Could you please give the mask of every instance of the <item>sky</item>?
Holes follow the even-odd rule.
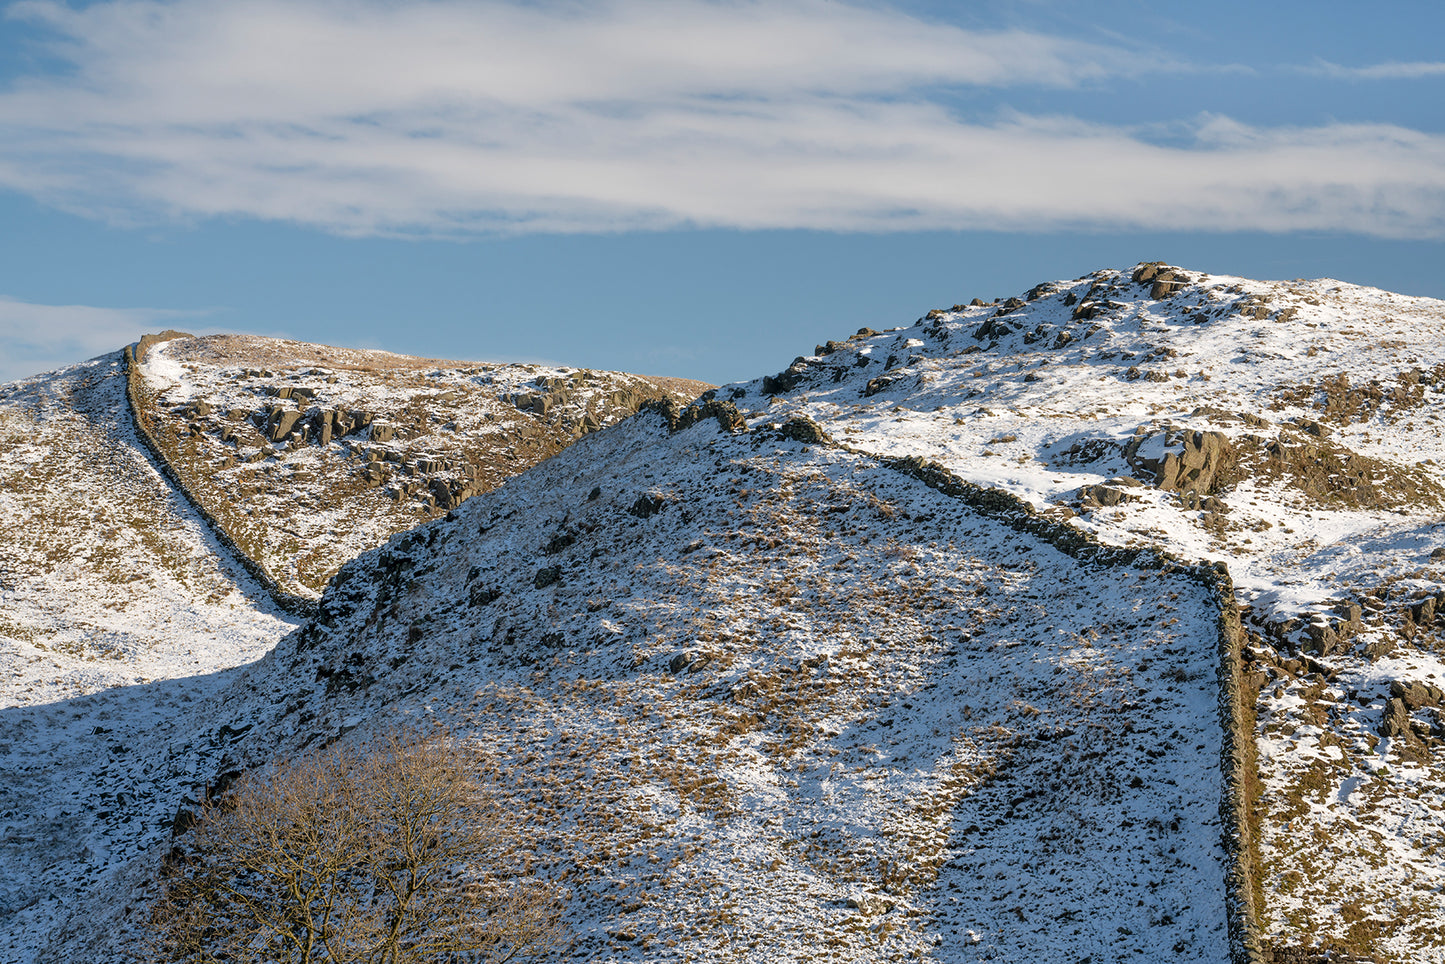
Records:
[[[103,0],[0,3],[0,381],[112,351],[146,330],[235,331],[454,359],[541,362],[731,382],[777,371],[827,338],[911,323],[930,308],[1017,294],[1036,283],[1149,260],[1256,278],[1326,277],[1445,299],[1445,5],[1423,2],[1174,2],[1054,0],[852,0],[509,0]]]

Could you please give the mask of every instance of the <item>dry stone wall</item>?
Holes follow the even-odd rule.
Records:
[[[193,337],[185,333],[170,330],[159,333],[143,335],[135,345],[127,345],[124,350],[126,378],[126,396],[136,434],[149,452],[158,470],[187,501],[204,521],[218,541],[234,558],[265,590],[282,610],[299,617],[308,618],[315,613],[316,600],[285,591],[273,576],[256,560],[239,547],[224,526],[206,507],[171,464],[153,432],[141,402],[142,382],[140,365],[149,349],[157,344],[178,338]]]
[[[812,420],[800,415],[774,428],[780,437],[833,446],[872,459],[965,503],[980,514],[1038,538],[1073,557],[1097,565],[1138,567],[1185,575],[1207,589],[1216,611],[1218,658],[1217,670],[1222,794],[1220,803],[1225,859],[1225,887],[1231,962],[1235,964],[1268,964],[1273,958],[1263,941],[1259,918],[1258,834],[1253,819],[1256,790],[1255,693],[1251,684],[1244,649],[1246,640],[1232,580],[1225,563],[1190,563],[1159,549],[1115,547],[1104,544],[1085,531],[1039,512],[1033,505],[1013,494],[967,481],[938,463],[916,457],[881,457],[834,441]]]

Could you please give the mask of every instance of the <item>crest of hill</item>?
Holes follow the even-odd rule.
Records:
[[[222,527],[233,543],[285,592],[313,599],[342,563],[393,535],[433,518],[562,450],[576,439],[634,413],[644,402],[663,399],[687,402],[710,385],[681,379],[535,365],[455,362],[238,335],[195,338],[173,334],[139,344],[133,395],[140,423],[188,493]]]

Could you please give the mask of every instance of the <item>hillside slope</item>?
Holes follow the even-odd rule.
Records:
[[[527,872],[567,885],[573,956],[626,960],[797,960],[1228,959],[1220,815],[1217,601],[1197,577],[1154,556],[1077,558],[875,460],[809,441],[806,423],[745,431],[723,406],[688,427],[650,409],[343,567],[325,593],[316,618],[246,672],[206,712],[194,742],[232,744],[219,768],[247,766],[345,735],[435,720],[459,738],[484,741],[507,762],[496,778],[534,829],[515,856]],[[134,920],[79,933],[53,953],[103,955]],[[184,759],[196,749],[175,744],[144,750]],[[134,889],[112,903],[141,902],[140,864]]]
[[[533,365],[456,362],[239,335],[142,341],[136,397],[144,424],[183,483],[235,541],[286,592],[313,599],[344,561],[442,513],[556,453],[581,436],[632,414],[646,401],[666,398],[686,403],[711,385],[682,379]]]
[[[227,743],[204,710],[206,697],[227,684],[231,668],[255,661],[296,625],[170,483],[132,426],[125,361],[120,352],[0,388],[0,503],[6,534],[0,542],[0,933],[0,961],[29,960],[39,948],[68,946],[55,928],[120,908],[97,908],[91,896],[141,849],[165,838],[182,789],[208,777]],[[213,516],[239,525],[230,531],[275,571],[298,573],[331,566],[437,513],[433,503],[386,499],[387,489],[347,483],[367,454],[424,482],[457,477],[457,464],[429,466],[415,453],[471,453],[469,486],[488,486],[568,443],[577,432],[620,417],[650,397],[692,397],[701,384],[600,373],[576,373],[577,390],[538,388],[536,380],[571,380],[570,373],[527,366],[471,366],[263,339],[220,338],[167,340],[143,354],[142,413],[179,473]],[[227,411],[262,398],[305,416],[297,401],[308,384],[324,385],[329,397],[364,409],[356,427],[334,447],[300,436],[251,451],[245,445],[265,424],[230,422]],[[250,503],[226,501],[240,472],[208,472],[212,447],[241,456],[251,478],[263,478]],[[452,397],[439,403],[461,427],[436,422],[419,401],[450,380]],[[205,433],[220,424],[237,436],[229,449]],[[342,373],[329,383],[314,368],[323,356]],[[526,443],[510,450],[487,439],[525,435]],[[376,423],[390,426],[394,439],[373,438]],[[496,394],[510,385],[513,398],[503,403]],[[518,409],[524,388],[536,397]],[[295,579],[286,588],[309,591]]]
[[[1262,282],[1202,274],[1153,263],[1038,286],[1019,298],[933,310],[911,327],[830,342],[776,375],[719,392],[774,419],[801,412],[864,451],[935,459],[966,479],[1016,493],[1044,512],[1117,545],[1159,545],[1188,558],[1226,561],[1254,630],[1255,684],[1261,687],[1258,736],[1265,789],[1259,800],[1266,928],[1277,945],[1330,945],[1401,961],[1445,961],[1445,763],[1441,645],[1445,586],[1445,304],[1331,281]]]
[[[170,774],[164,761],[129,752],[181,734],[177,718],[223,686],[229,668],[253,662],[295,625],[220,548],[189,506],[159,476],[129,427],[120,351],[83,364],[0,388],[0,644],[0,934],[0,960],[12,960],[28,946],[44,946],[56,921],[83,909],[96,879],[134,854],[133,840],[151,833],[174,799],[154,792],[151,771],[192,781],[204,771]]]

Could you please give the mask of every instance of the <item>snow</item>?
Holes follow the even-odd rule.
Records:
[[[164,816],[194,782],[203,753],[183,761],[169,752],[205,727],[194,715],[238,667],[258,659],[296,623],[275,609],[241,569],[220,557],[214,539],[157,474],[138,447],[124,413],[124,377],[117,352],[85,364],[4,387],[0,400],[0,513],[6,520],[6,537],[0,544],[0,613],[0,919],[0,961],[28,960],[49,942],[59,921],[97,913],[89,903],[97,885],[142,853],[154,858]]]
[[[452,514],[348,565],[322,602],[331,622],[291,636],[224,697],[225,718],[259,719],[236,758],[259,760],[317,734],[428,717],[511,756],[512,797],[536,828],[526,848],[535,873],[567,881],[576,954],[622,960],[890,959],[917,955],[948,961],[1136,956],[1213,961],[1226,958],[1215,679],[1216,630],[1205,590],[1181,574],[1091,568],[863,456],[720,432],[711,420],[672,436],[648,414],[592,437]],[[647,492],[663,496],[663,509],[647,517],[630,511]],[[561,583],[536,588],[537,571],[560,565]],[[274,709],[258,709],[252,689],[277,693]],[[502,594],[487,604],[468,603],[479,586]],[[560,532],[576,540],[557,552],[545,551]]]

